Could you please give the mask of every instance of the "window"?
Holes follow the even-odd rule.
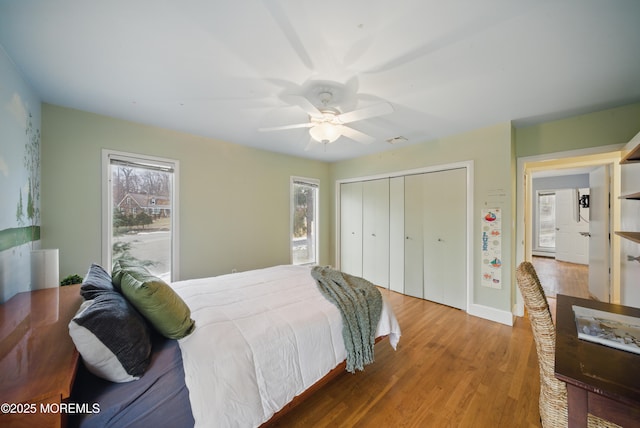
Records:
[[[114,261],[121,259],[131,260],[145,265],[150,272],[166,281],[172,281],[177,279],[177,199],[177,161],[103,150],[103,210],[103,262],[105,266],[112,266]]]
[[[555,250],[556,224],[556,195],[552,192],[538,192],[538,224],[537,245],[540,250]]]
[[[297,177],[291,177],[291,259],[293,264],[318,264],[318,223],[319,181],[317,180]]]

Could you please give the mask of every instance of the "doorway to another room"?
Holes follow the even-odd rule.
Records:
[[[547,159],[518,159],[525,181],[521,188],[523,192],[522,203],[525,208],[522,217],[525,231],[520,231],[523,244],[522,259],[532,261],[548,296],[554,298],[558,293],[579,297],[594,298],[604,301],[615,301],[619,292],[619,242],[612,232],[617,226],[619,214],[619,203],[620,171],[619,166],[620,152],[602,153],[561,157],[556,155]]]
[[[554,170],[533,174],[532,185],[532,212],[533,238],[532,261],[544,287],[547,297],[554,298],[558,293],[581,297],[589,298],[589,252],[590,230],[589,200],[590,186],[590,168],[582,169]]]

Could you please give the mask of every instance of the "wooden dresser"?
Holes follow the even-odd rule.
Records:
[[[65,403],[70,396],[79,360],[79,356],[69,335],[68,324],[77,311],[83,299],[79,293],[80,284],[69,286],[19,293],[0,306],[0,404],[2,408],[0,415],[0,427],[65,427],[68,411],[60,403]]]

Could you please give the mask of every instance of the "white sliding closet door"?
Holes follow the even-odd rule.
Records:
[[[404,207],[405,203],[404,182],[404,176],[390,178],[389,185],[389,241],[389,288],[394,291],[404,293],[404,281],[405,234]]]
[[[462,168],[424,174],[422,201],[423,205],[423,239],[424,269],[423,273],[424,283],[424,298],[433,301],[466,310],[466,275],[467,271],[466,260],[466,169]]]
[[[342,183],[340,189],[340,270],[350,274],[363,277],[379,286],[412,296],[422,298],[466,310],[467,296],[467,167],[456,168],[359,182]]]
[[[341,183],[340,204],[340,234],[341,244],[340,267],[341,271],[357,276],[362,276],[362,258],[363,254],[362,227],[362,182]]]
[[[363,231],[362,254],[362,277],[381,287],[389,288],[389,178],[374,180],[362,182],[362,226]]]
[[[405,230],[404,263],[404,293],[411,296],[424,298],[423,275],[424,271],[423,266],[424,255],[423,234],[423,211],[424,207],[423,198],[424,174],[405,176],[405,187],[404,198],[405,202],[404,215]]]

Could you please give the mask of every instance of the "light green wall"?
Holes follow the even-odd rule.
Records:
[[[480,246],[480,214],[482,207],[501,207],[503,211],[503,259],[504,285],[501,291],[480,286],[480,252],[475,252],[473,277],[475,284],[472,303],[510,312],[515,296],[515,184],[515,156],[529,156],[626,142],[637,132],[640,125],[640,104],[636,104],[514,130],[506,123],[347,161],[330,164],[281,155],[209,139],[45,104],[42,109],[42,247],[60,248],[60,274],[84,273],[89,263],[101,260],[101,227],[100,163],[102,148],[166,157],[180,160],[180,241],[181,278],[201,277],[289,262],[288,232],[289,224],[289,176],[294,175],[318,178],[321,182],[321,211],[320,264],[335,264],[335,180],[396,172],[469,160],[474,160],[474,249]]]
[[[31,290],[32,285],[31,276],[31,249],[40,249],[40,192],[39,187],[41,180],[39,164],[40,158],[41,100],[21,75],[15,65],[0,45],[0,245],[0,304],[17,293]],[[33,209],[29,209],[29,200]]]
[[[481,248],[480,215],[482,208],[502,208],[503,218],[503,242],[502,246],[504,281],[503,289],[492,289],[480,286],[480,251],[474,253],[474,290],[473,303],[505,311],[511,312],[513,281],[510,274],[513,270],[513,243],[515,235],[513,228],[514,208],[514,186],[513,181],[515,162],[511,124],[505,123],[457,135],[352,160],[331,164],[331,181],[389,173],[470,160],[474,160],[474,237],[473,248]],[[332,236],[331,257],[335,261],[335,223],[332,223]],[[335,187],[332,199],[334,203],[332,210],[335,213]]]
[[[524,157],[601,146],[627,143],[638,131],[640,127],[640,103],[625,106],[572,117],[521,128],[515,129],[516,153],[517,157]]]
[[[479,286],[480,252],[476,251],[474,257],[474,290],[472,303],[510,312],[516,296],[514,272],[516,261],[515,229],[516,199],[516,158],[579,149],[626,143],[640,130],[640,103],[625,106],[521,128],[512,128],[510,124],[502,124],[457,135],[352,160],[331,164],[331,181],[389,173],[474,159],[475,174],[474,209],[475,249],[480,247],[480,226],[479,213],[483,207],[498,206],[503,208],[503,271],[505,284],[500,291]],[[335,223],[331,223],[331,260],[335,261],[336,232]],[[335,213],[335,185],[332,189],[332,212]],[[495,198],[503,189],[505,193],[505,198]]]
[[[43,247],[60,248],[60,273],[62,277],[75,272],[83,276],[91,262],[101,263],[101,154],[102,148],[174,159],[180,162],[179,192],[180,212],[180,278],[184,279],[229,273],[233,268],[241,271],[289,262],[289,180],[292,175],[319,179],[321,183],[320,263],[329,263],[329,226],[330,222],[329,167],[326,163],[287,156],[196,136],[143,125],[43,103],[42,114],[42,235]]]

